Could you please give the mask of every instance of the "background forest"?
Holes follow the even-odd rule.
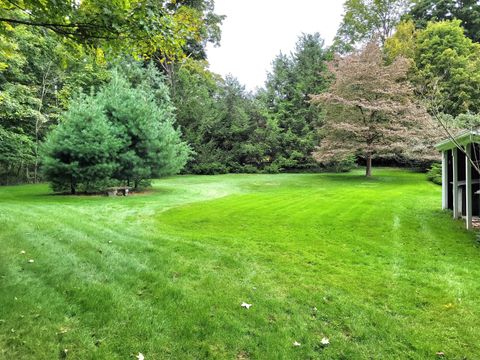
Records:
[[[206,49],[207,43],[220,44],[223,15],[215,13],[214,0],[150,1],[132,1],[127,4],[92,0],[79,2],[45,0],[41,5],[32,0],[0,0],[0,183],[39,182],[59,170],[44,154],[65,156],[67,147],[80,163],[101,153],[106,166],[86,169],[101,179],[115,178],[129,183],[180,171],[198,174],[214,174],[232,172],[256,172],[311,171],[326,168],[343,171],[368,158],[358,147],[347,145],[339,158],[321,156],[322,143],[329,144],[342,119],[330,117],[332,104],[312,100],[311,95],[325,94],[342,74],[328,69],[333,60],[347,57],[372,41],[380,48],[382,64],[400,77],[406,77],[417,100],[423,103],[433,119],[456,128],[470,128],[479,125],[480,94],[480,6],[477,1],[461,0],[346,0],[343,20],[333,45],[327,48],[320,34],[300,34],[293,53],[276,56],[263,88],[251,93],[234,77],[223,78],[209,70]],[[432,157],[416,153],[379,151],[389,144],[384,143],[372,154],[375,162],[424,167],[432,162]],[[164,173],[151,171],[164,158],[176,159]],[[393,66],[400,57],[407,60],[408,66],[400,76]],[[134,123],[129,124],[119,115],[121,111],[139,113]],[[122,108],[111,99],[117,96],[130,100],[130,108]],[[98,112],[88,125],[76,118]],[[82,177],[75,168],[63,169],[61,174]],[[69,136],[76,131],[84,142],[73,143]],[[159,144],[153,142],[151,133],[160,134],[165,141]],[[163,119],[158,122],[150,122],[140,114],[152,114],[151,119]],[[135,96],[142,98],[143,109],[139,109]],[[429,139],[433,135],[425,129],[422,137]],[[154,155],[146,160],[142,153]],[[63,147],[57,148],[61,138]]]

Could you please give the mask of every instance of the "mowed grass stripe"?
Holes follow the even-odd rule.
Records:
[[[42,359],[60,358],[65,347],[72,358],[119,359],[132,358],[141,351],[148,358],[280,358],[435,358],[436,351],[443,351],[452,358],[475,358],[480,352],[476,341],[480,268],[478,261],[479,251],[474,234],[463,231],[461,223],[451,220],[450,215],[439,210],[440,188],[425,182],[423,175],[388,169],[379,171],[371,182],[357,173],[337,175],[295,174],[273,175],[232,175],[205,177],[177,177],[156,181],[152,192],[126,198],[48,196],[46,186],[0,188],[0,213],[0,242],[0,353],[0,357]],[[39,260],[30,265],[18,252],[21,246],[34,251]],[[239,308],[242,300],[255,304],[249,311]],[[323,348],[319,340],[324,336],[330,337],[331,345]],[[293,340],[301,342],[301,347],[293,347]]]

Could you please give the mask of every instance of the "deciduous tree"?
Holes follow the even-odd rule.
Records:
[[[465,30],[466,35],[475,42],[480,42],[480,4],[478,0],[414,0],[414,5],[409,12],[409,16],[413,19],[418,27],[422,28],[426,28],[429,22],[458,19],[462,22],[462,26]]]
[[[416,81],[420,86],[427,87],[433,83],[437,83],[441,102],[441,111],[454,116],[464,112],[480,112],[480,44],[472,42],[470,38],[465,36],[459,20],[428,23],[425,30],[419,32],[415,48]]]
[[[336,50],[342,52],[348,52],[353,50],[357,46],[377,38],[382,45],[393,33],[401,17],[409,8],[411,0],[346,0],[344,6],[344,13],[342,22],[338,30],[334,43]]]
[[[29,171],[28,170],[35,161],[34,151],[34,143],[27,135],[9,130],[5,129],[0,125],[0,184],[16,183],[24,179],[24,173]]]
[[[327,93],[312,96],[312,101],[323,105],[326,109],[326,122],[322,129],[323,135],[320,145],[315,153],[315,158],[320,162],[328,162],[356,155],[366,160],[366,176],[371,176],[372,159],[377,156],[396,156],[401,155],[427,157],[433,153],[424,145],[434,138],[433,124],[425,110],[414,101],[413,89],[405,80],[411,62],[399,56],[391,65],[384,65],[383,54],[377,43],[369,43],[365,48],[344,58],[339,58],[329,67],[335,77],[335,81]]]

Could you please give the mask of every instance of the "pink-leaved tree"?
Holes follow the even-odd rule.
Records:
[[[442,134],[423,106],[415,99],[414,90],[406,78],[410,65],[409,60],[399,57],[390,64],[385,64],[382,50],[375,42],[371,42],[361,50],[344,57],[338,57],[328,65],[333,78],[329,91],[321,94],[311,95],[311,101],[321,105],[325,112],[325,122],[321,129],[322,139],[314,154],[317,161],[327,163],[344,160],[349,157],[356,156],[366,161],[366,176],[372,176],[372,159],[376,157],[399,157],[424,161],[438,159],[438,155],[432,145]]]

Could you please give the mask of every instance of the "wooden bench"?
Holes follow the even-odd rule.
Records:
[[[129,187],[112,187],[105,189],[105,191],[107,196],[116,196],[120,195],[124,196],[128,196],[128,195],[131,190],[131,188]]]

